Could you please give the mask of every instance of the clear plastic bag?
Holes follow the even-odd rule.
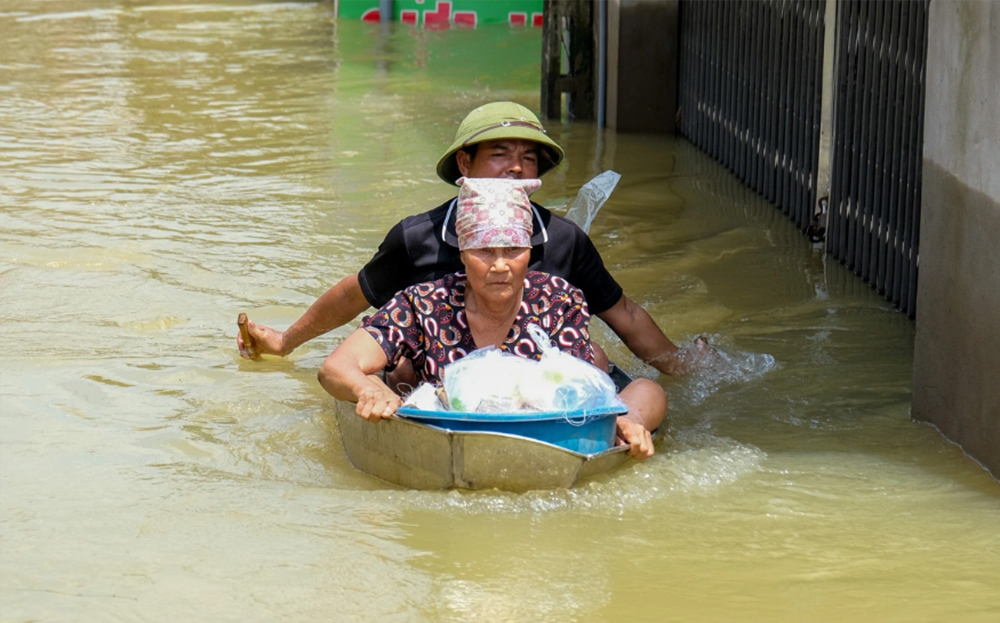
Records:
[[[542,411],[563,411],[590,410],[607,407],[625,407],[617,396],[616,388],[611,378],[598,368],[553,346],[547,334],[538,325],[530,325],[527,331],[543,354],[532,374],[522,378],[518,388],[522,401],[530,408]]]
[[[531,376],[536,362],[501,351],[493,347],[480,349],[445,367],[443,373],[443,383],[450,408],[455,411],[490,413],[514,413],[528,409],[521,395],[519,387],[524,377]]]
[[[600,369],[553,346],[547,334],[538,325],[530,325],[527,330],[543,354],[539,361],[519,357],[492,347],[478,350],[444,368],[443,381],[448,410],[485,413],[556,412],[586,411],[609,407],[625,407],[617,396],[614,381]],[[435,404],[426,391],[412,401],[426,397],[424,404]]]
[[[448,410],[448,406],[442,403],[440,399],[440,389],[431,383],[423,382],[413,391],[406,395],[403,406],[426,411],[437,411]]]
[[[583,185],[564,216],[578,225],[585,233],[589,233],[590,228],[600,209],[610,196],[622,176],[616,172],[609,170],[598,175]]]

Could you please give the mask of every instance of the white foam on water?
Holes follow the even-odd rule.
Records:
[[[692,374],[671,394],[671,398],[688,405],[699,405],[725,387],[751,384],[779,366],[774,356],[764,353],[754,353],[731,350],[714,347],[719,357],[709,366]]]
[[[760,449],[700,431],[692,433],[683,433],[651,459],[640,463],[630,463],[608,474],[597,476],[571,489],[540,490],[518,493],[495,490],[477,491],[417,491],[393,489],[371,490],[356,493],[370,503],[414,510],[425,510],[474,515],[508,514],[512,515],[581,512],[603,515],[625,515],[663,501],[694,496],[714,495],[760,469],[767,455]]]

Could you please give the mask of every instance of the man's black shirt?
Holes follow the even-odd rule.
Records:
[[[452,199],[430,211],[405,218],[390,229],[374,256],[359,272],[359,282],[364,296],[373,307],[379,308],[401,290],[411,285],[439,279],[447,274],[465,270],[460,258],[455,231],[455,213]],[[532,246],[529,269],[549,273],[563,278],[584,292],[591,314],[597,315],[611,308],[622,298],[623,290],[606,269],[600,255],[587,235],[574,223],[532,202],[534,208]],[[447,217],[448,223],[442,232]]]

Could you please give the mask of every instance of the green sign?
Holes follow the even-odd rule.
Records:
[[[473,28],[480,24],[495,23],[507,23],[514,27],[540,27],[542,23],[543,0],[393,0],[391,4],[393,11],[393,21],[434,29],[469,27]],[[336,0],[337,17],[378,22],[380,17],[378,0]]]

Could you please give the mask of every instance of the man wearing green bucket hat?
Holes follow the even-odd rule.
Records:
[[[525,178],[540,177],[559,164],[564,156],[562,148],[549,137],[535,115],[521,105],[510,102],[497,102],[482,106],[469,113],[459,126],[455,140],[438,162],[437,173],[445,181],[454,185],[459,177],[465,174],[459,164],[458,158],[463,158],[464,166],[468,168],[479,146],[493,146],[494,142],[522,142],[535,154],[536,174]],[[486,164],[481,157],[480,164]],[[501,174],[489,177],[502,177]],[[468,177],[487,177],[474,175]]]
[[[455,227],[454,197],[430,211],[403,219],[390,230],[370,261],[356,274],[348,276],[328,290],[287,330],[279,331],[249,322],[246,326],[247,341],[238,333],[236,341],[242,357],[251,358],[261,354],[287,355],[303,343],[349,322],[370,306],[379,308],[404,288],[462,270]],[[533,226],[530,268],[561,277],[584,292],[591,312],[604,320],[636,356],[666,374],[682,374],[692,371],[713,352],[701,338],[691,347],[681,349],[668,339],[645,310],[629,298],[603,265],[602,259],[590,239],[578,226],[532,202]],[[473,178],[539,178],[560,163],[564,155],[562,148],[548,136],[536,116],[524,106],[511,102],[493,102],[474,109],[462,120],[453,143],[437,163],[437,174],[452,186],[462,176]],[[597,360],[605,365],[607,360],[601,351]]]

